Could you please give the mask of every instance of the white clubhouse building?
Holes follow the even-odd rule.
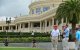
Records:
[[[0,21],[0,32],[7,31],[8,30],[10,32],[32,32],[30,31],[39,32],[50,32],[52,29],[54,24],[59,25],[59,29],[63,28],[62,27],[66,22],[67,21],[62,19],[61,22],[61,24],[59,24],[59,21],[54,18],[56,11],[60,3],[62,3],[63,0],[38,0],[40,1],[36,1],[29,5],[29,7],[30,11],[28,16],[21,16],[14,19],[16,20],[12,20],[10,24],[9,25],[5,23],[7,22],[5,21]]]

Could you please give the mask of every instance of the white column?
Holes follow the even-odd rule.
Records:
[[[12,31],[12,26],[10,26],[10,31]]]
[[[64,22],[64,18],[62,18],[61,21],[61,35],[63,32],[62,27],[64,24],[63,20]]]
[[[30,28],[32,29],[29,30],[33,31],[33,29],[32,22],[29,24],[31,24]]]
[[[5,32],[6,30],[5,25],[3,28]]]
[[[47,32],[47,29],[46,31],[47,27],[47,20],[45,20],[45,32]]]
[[[3,32],[5,30],[3,25]]]
[[[41,8],[41,13],[43,13],[43,8]]]
[[[7,30],[10,31],[10,25],[8,24],[9,29]]]
[[[19,25],[20,26],[19,29],[20,27],[19,31],[21,31],[21,22]]]
[[[49,19],[49,28],[51,25],[51,21]]]
[[[56,25],[58,25],[58,19],[56,22]]]
[[[54,18],[52,16],[52,27],[54,24]]]
[[[41,27],[42,29],[42,22],[40,20],[40,32],[42,32]]]
[[[43,26],[42,30],[43,28],[42,32],[46,31],[45,30],[45,22],[43,20]]]
[[[15,26],[11,26],[12,33],[14,30],[16,30],[12,28]]]
[[[30,33],[30,22],[28,22],[28,30]]]
[[[22,27],[23,28],[25,28],[25,24],[23,22]]]
[[[21,23],[20,25],[20,30],[21,28]]]
[[[2,25],[2,27],[2,32],[4,29]]]
[[[51,20],[49,20],[49,31],[50,29],[49,33],[52,29]]]
[[[18,30],[17,27],[17,23],[16,26],[16,32]]]

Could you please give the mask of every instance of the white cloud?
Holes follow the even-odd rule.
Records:
[[[0,0],[0,16],[8,16],[12,17],[17,15],[18,16],[19,16],[21,12],[22,15],[27,15],[29,12],[29,8],[28,7],[31,2],[31,0]]]

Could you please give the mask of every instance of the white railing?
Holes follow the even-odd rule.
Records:
[[[40,32],[40,27],[34,27],[33,26],[32,31],[36,32]]]
[[[47,0],[32,0],[31,2],[33,3],[34,2],[45,1]]]
[[[0,30],[0,32],[6,31],[11,32],[31,32],[29,31],[38,32],[45,32],[45,27],[41,27],[41,30],[40,27],[33,27],[31,28],[23,28],[16,30]],[[52,26],[48,26],[50,27],[46,27],[46,31],[49,32],[52,30]]]

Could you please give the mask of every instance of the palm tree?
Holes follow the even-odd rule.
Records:
[[[75,33],[76,24],[79,23],[80,17],[80,0],[68,0],[63,2],[59,5],[59,6],[56,12],[56,13],[55,17],[59,20],[61,20],[63,18],[67,18],[67,22],[71,23],[72,25],[72,33]]]

